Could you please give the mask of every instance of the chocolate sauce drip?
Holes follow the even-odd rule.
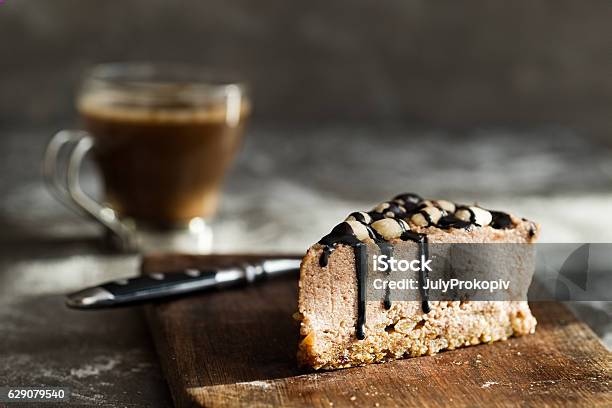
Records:
[[[374,241],[379,248],[382,255],[386,255],[389,259],[393,254],[393,246],[390,244],[379,234],[370,226],[366,225],[369,235]],[[385,296],[383,302],[385,309],[389,310],[391,308],[390,293],[390,288],[386,287]],[[403,231],[406,231],[404,224],[398,223]]]
[[[456,228],[459,229],[464,229],[468,230],[472,228],[473,224],[472,223],[461,220],[453,215],[447,215],[440,218],[437,224],[437,227],[444,229]]]
[[[491,227],[498,229],[508,229],[513,227],[513,224],[511,218],[507,213],[495,211],[490,211],[492,218]]]
[[[323,247],[323,252],[319,260],[319,265],[322,267],[326,267],[328,264],[329,258],[335,249],[335,246],[327,246],[327,245]]]
[[[355,236],[349,224],[345,222],[342,222],[334,227],[330,233],[322,238],[319,242],[323,247],[323,252],[319,260],[320,267],[326,267],[328,264],[329,258],[338,244],[345,244],[350,246],[354,246],[361,243]]]
[[[422,215],[427,222],[427,226],[430,226],[435,224],[432,221],[431,217],[429,213],[425,211],[418,211],[417,213]]]
[[[349,225],[345,223],[340,223],[329,234],[322,238],[319,242],[323,247],[323,251],[319,260],[320,267],[327,267],[330,255],[332,254],[338,244],[345,244],[353,247],[355,256],[356,275],[357,279],[358,305],[358,319],[356,329],[356,335],[359,340],[365,339],[365,311],[366,307],[365,290],[365,284],[367,277],[367,246],[358,240],[353,234],[353,232]],[[375,233],[368,225],[368,233],[371,229],[375,235]]]
[[[329,234],[322,238],[319,242],[323,247],[323,251],[319,260],[320,267],[327,267],[330,256],[336,248],[338,244],[344,244],[353,247],[355,256],[356,273],[358,294],[358,320],[356,328],[356,337],[361,340],[365,338],[365,332],[366,292],[365,287],[367,280],[367,245],[360,241],[355,237],[352,229],[348,223],[344,222],[335,226]],[[392,245],[385,241],[372,227],[364,223],[369,235],[379,247],[382,253],[391,256],[392,250]],[[390,308],[391,304],[386,293],[385,302],[385,308]]]
[[[384,214],[376,212],[377,211],[370,211],[368,213],[372,219],[372,222],[377,221],[381,219],[385,218]]]
[[[407,211],[411,211],[418,206],[419,203],[423,201],[423,198],[416,194],[412,193],[403,193],[394,197],[392,201],[397,201],[405,207]]]
[[[469,224],[476,224],[476,217],[472,209],[467,206],[458,206],[457,205],[455,213],[456,212],[460,210],[465,210],[469,212],[470,216]]]
[[[375,241],[377,245],[380,245],[380,243],[386,243],[386,242],[370,225],[364,224],[365,227],[368,233],[369,237]]]
[[[406,215],[408,216],[415,213],[419,208],[420,207],[418,203],[406,202],[408,203],[404,204],[404,208],[406,209]]]
[[[368,221],[362,212],[354,212],[348,215],[350,216],[346,217],[352,217],[356,220],[364,224],[367,224],[368,222]]]
[[[381,254],[387,256],[387,260],[393,256],[393,246],[385,242],[377,243],[381,251]],[[383,304],[386,310],[390,309],[392,305],[390,298],[390,294],[391,292],[388,284],[385,291],[385,295],[384,299]],[[389,270],[387,274],[390,275],[391,271]]]
[[[385,214],[389,217],[391,213],[396,218],[402,218],[407,214],[406,209],[404,206],[400,205],[397,203],[391,202],[389,208],[385,209]]]
[[[355,261],[357,278],[358,305],[357,316],[356,335],[357,339],[361,340],[365,339],[366,309],[366,302],[365,283],[367,280],[368,265],[367,264],[367,246],[360,242],[354,246]]]
[[[393,218],[403,218],[407,213],[406,208],[398,202],[391,201],[380,204],[382,205],[387,204],[388,206],[380,211],[373,210],[374,212],[378,212],[384,216],[382,217]]]
[[[428,253],[429,252],[427,235],[423,234],[415,233],[410,231],[406,231],[399,237],[404,241],[409,240],[418,243],[419,247],[419,256],[423,259],[428,259],[429,256]],[[419,275],[419,287],[422,300],[422,309],[424,313],[429,313],[431,309],[429,305],[429,295],[428,290],[425,289],[425,282],[428,277],[427,271],[421,268]]]
[[[421,268],[419,275],[420,290],[422,302],[422,309],[424,313],[429,313],[431,310],[429,303],[429,294],[427,289],[425,289],[425,283],[428,278],[428,273],[425,268]],[[419,243],[419,247],[421,259],[429,259],[429,247],[427,235],[423,235],[422,241]]]
[[[528,234],[530,238],[534,237],[535,235],[535,228],[532,223],[529,229]]]

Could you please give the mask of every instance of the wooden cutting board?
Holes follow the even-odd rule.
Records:
[[[503,342],[446,352],[436,355],[330,372],[308,372],[297,368],[295,355],[298,337],[298,324],[291,318],[297,307],[297,275],[275,279],[255,286],[210,292],[144,307],[165,375],[177,407],[199,406],[216,407],[234,406],[339,407],[349,406],[390,407],[499,406],[612,406],[612,355],[586,325],[576,320],[562,304],[550,302],[533,304],[532,309],[539,322],[536,334]],[[184,267],[201,267],[255,257],[243,256],[174,256],[150,256],[143,261],[143,272],[149,273],[175,270]]]

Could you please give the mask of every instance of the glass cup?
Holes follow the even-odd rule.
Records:
[[[224,174],[232,161],[241,142],[245,119],[249,116],[251,105],[243,84],[216,76],[199,67],[176,64],[118,63],[97,66],[85,77],[77,97],[77,107],[86,130],[62,130],[53,137],[48,145],[43,166],[46,181],[58,199],[101,224],[123,249],[208,251],[212,242],[212,234],[206,222],[216,211]],[[80,168],[84,158],[89,152],[100,172],[104,195],[101,203],[85,193],[79,183]],[[66,156],[65,164],[59,159]]]

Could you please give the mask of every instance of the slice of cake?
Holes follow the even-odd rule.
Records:
[[[415,194],[405,193],[379,205],[369,212],[354,212],[317,243],[310,247],[302,261],[299,286],[299,314],[301,339],[298,354],[299,364],[317,369],[334,369],[387,361],[400,358],[434,354],[440,351],[501,340],[534,332],[536,324],[526,301],[434,301],[427,299],[427,290],[421,290],[421,298],[417,301],[366,300],[364,293],[364,272],[367,268],[365,253],[366,243],[375,243],[383,252],[386,245],[415,245],[426,255],[428,245],[450,243],[534,243],[539,234],[539,226],[533,222],[498,211],[491,211],[475,205],[461,205],[443,200],[425,200]]]

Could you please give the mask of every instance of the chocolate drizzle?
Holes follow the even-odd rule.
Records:
[[[407,212],[406,208],[398,202],[392,201],[390,202],[386,202],[381,204],[375,208],[372,212],[376,212],[381,214],[387,218],[402,218],[406,216]]]
[[[473,224],[469,222],[461,220],[453,215],[445,215],[447,216],[441,217],[437,224],[437,227],[443,229],[448,229],[452,228],[463,229],[468,230],[472,228]]]
[[[359,212],[354,212],[348,215],[350,216],[346,217],[348,218],[352,217],[353,218],[357,221],[367,225],[368,224],[368,220],[366,217],[367,213]]]
[[[352,247],[354,251],[357,283],[358,309],[358,316],[356,330],[356,337],[362,341],[365,337],[366,311],[366,290],[365,285],[367,281],[368,268],[367,261],[367,245],[357,239],[354,234],[348,223],[344,222],[334,227],[331,232],[318,242],[323,246],[323,252],[319,260],[320,267],[327,267],[330,256],[339,244],[344,244]],[[388,253],[392,250],[392,246],[381,238],[369,225],[365,225],[369,235],[379,246],[382,253]]]
[[[469,221],[465,221],[465,222],[469,222],[471,224],[476,225],[476,218],[475,214],[473,210],[467,206],[459,206],[456,208],[456,212],[461,211],[467,211],[469,214]]]
[[[513,224],[511,218],[507,213],[496,211],[490,211],[492,216],[491,227],[498,229],[508,229],[513,227]]]
[[[428,259],[429,248],[427,236],[428,235],[416,233],[409,231],[405,231],[400,237],[401,240],[405,241],[409,240],[418,243],[419,247],[419,255],[421,259]],[[425,283],[428,277],[427,271],[421,268],[419,275],[419,286],[422,302],[422,309],[424,313],[429,313],[431,309],[429,305],[429,294],[427,289],[425,289]]]
[[[423,200],[423,198],[416,194],[412,193],[404,193],[394,197],[393,201],[397,202],[403,206],[407,212],[411,212],[418,207]]]
[[[535,236],[536,232],[535,232],[536,230],[534,226],[532,225],[534,224],[530,225],[528,233],[529,237],[532,238]]]
[[[387,256],[387,260],[393,256],[393,246],[386,242],[377,243],[381,251],[381,254]],[[392,305],[390,298],[391,291],[388,285],[385,290],[385,294],[383,304],[386,310],[390,309]],[[389,269],[388,274],[389,276],[391,272]]]
[[[426,281],[428,280],[428,272],[425,268],[421,268],[419,275],[419,286],[422,302],[422,311],[427,314],[431,311],[429,303],[429,296],[428,289],[425,288]],[[427,236],[423,234],[422,240],[419,244],[421,259],[429,259],[429,245]]]
[[[329,259],[335,248],[335,246],[331,246],[325,245],[323,248],[323,252],[319,260],[319,264],[321,267],[325,267],[328,265]]]
[[[354,249],[355,260],[357,279],[358,305],[357,316],[356,337],[360,340],[365,339],[366,309],[366,292],[364,284],[367,280],[368,265],[367,264],[367,246],[361,242],[353,247]]]
[[[381,219],[385,218],[385,214],[374,211],[371,211],[367,214],[372,218],[372,222],[377,221]]]
[[[430,226],[434,224],[432,220],[431,215],[426,211],[422,210],[416,213],[422,215],[426,222],[427,222],[427,226]]]
[[[328,264],[329,258],[338,244],[345,244],[354,247],[362,242],[355,237],[349,224],[342,222],[334,227],[330,233],[322,238],[319,242],[323,247],[323,252],[319,260],[320,267],[326,267]],[[370,233],[371,228],[369,228],[367,233]]]
[[[433,222],[432,215],[423,209],[432,204],[413,193],[405,193],[397,196],[391,201],[384,203],[370,212],[354,212],[349,215],[349,220],[361,223],[367,231],[369,237],[379,247],[381,254],[385,255],[390,258],[393,254],[393,246],[387,241],[370,225],[374,222],[386,218],[393,218],[397,220],[402,232],[399,238],[403,241],[411,241],[417,243],[419,247],[419,256],[423,259],[429,259],[429,245],[427,235],[409,230],[408,225],[401,220],[409,221],[410,217],[415,214],[421,214],[429,226],[434,226],[444,230],[453,228],[469,230],[476,226],[476,216],[470,207],[454,205],[455,213],[452,212],[453,206],[450,202],[450,210],[444,210],[434,202],[433,205],[442,211],[442,216],[437,222]],[[368,272],[367,251],[367,245],[358,239],[350,223],[342,222],[334,227],[331,232],[322,238],[319,243],[323,247],[319,261],[320,267],[327,267],[330,257],[338,245],[342,244],[352,247],[354,251],[358,297],[356,337],[361,340],[365,338],[366,313],[366,286]],[[495,211],[490,211],[492,219],[489,226],[496,229],[506,229],[514,227],[511,217],[506,213]],[[421,268],[419,275],[419,286],[422,302],[421,306],[424,313],[429,313],[431,309],[429,303],[429,294],[425,287],[428,276],[427,271]],[[390,309],[392,305],[390,298],[390,290],[387,286],[383,303],[386,310]],[[469,211],[469,221],[462,220],[455,215],[460,209]],[[532,228],[530,235],[535,233]]]
[[[356,337],[361,340],[365,338],[366,310],[366,290],[365,286],[367,281],[368,268],[367,261],[367,245],[357,239],[349,224],[344,222],[335,226],[329,234],[322,238],[319,242],[323,247],[323,251],[319,260],[320,267],[327,267],[330,256],[339,244],[344,244],[352,247],[354,251],[356,271],[358,299],[358,316],[356,330]],[[382,253],[390,257],[392,254],[392,245],[383,239],[370,225],[364,224],[368,232],[369,237],[378,245]],[[388,291],[385,295],[384,305],[388,310],[391,306],[390,295]]]

